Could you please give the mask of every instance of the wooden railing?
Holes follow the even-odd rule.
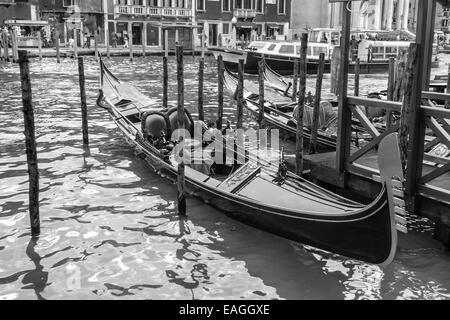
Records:
[[[190,17],[192,12],[191,9],[183,8],[161,7],[152,7],[132,5],[116,5],[115,10],[116,14],[122,14],[142,16],[159,16],[182,17]]]
[[[446,94],[429,92],[424,92],[422,96],[424,100],[423,104],[428,104],[420,106],[420,116],[422,128],[419,129],[422,134],[420,140],[423,145],[423,153],[419,157],[427,167],[426,172],[421,172],[416,181],[418,194],[427,197],[432,198],[445,203],[450,203],[450,184],[444,188],[432,184],[438,179],[441,179],[450,172],[450,157],[433,154],[432,151],[436,146],[442,145],[450,150],[450,109],[446,109],[442,106],[437,105],[432,102],[433,100],[442,101],[450,101],[450,94]],[[389,129],[379,130],[359,107],[381,109],[387,112],[401,113],[402,103],[349,96],[347,99],[346,107],[350,110],[353,118],[358,119],[360,124],[370,136],[366,145],[359,148],[353,146],[351,151],[346,158],[345,165],[346,171],[369,179],[378,180],[379,170],[356,161],[361,159],[372,151],[377,149],[379,144],[386,135],[399,130],[399,123],[394,123]]]

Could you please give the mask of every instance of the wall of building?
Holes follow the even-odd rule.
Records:
[[[291,27],[293,34],[299,34],[305,31],[309,28],[324,28],[329,27],[330,20],[329,17],[330,6],[328,0],[316,0],[312,1],[308,0],[292,0]]]
[[[16,4],[9,6],[0,6],[0,25],[3,25],[5,20],[15,19],[22,20],[30,20],[33,18],[31,10],[33,5],[35,10],[37,10],[38,0],[21,0],[23,1],[16,0]]]

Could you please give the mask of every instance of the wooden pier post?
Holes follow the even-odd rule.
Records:
[[[296,119],[297,123],[296,142],[296,171],[297,175],[303,175],[304,162],[303,155],[304,150],[303,149],[304,139],[303,134],[304,126],[303,122],[304,114],[304,109],[306,90],[307,64],[307,54],[308,34],[304,32],[301,37],[300,65],[299,70],[300,74],[299,79],[298,104],[297,109]]]
[[[183,54],[183,46],[177,44],[176,48],[177,70],[178,96],[177,112],[178,128],[181,129],[185,129],[185,121],[184,98],[184,77]],[[178,215],[182,216],[186,216],[186,196],[185,173],[185,165],[182,159],[178,165],[178,174],[177,185],[178,193],[177,200]],[[181,157],[183,152],[181,151]]]
[[[98,37],[97,32],[95,32],[94,39],[94,44],[95,54],[94,52],[96,60],[99,61],[99,56],[98,41]]]
[[[450,93],[450,66],[449,64],[448,73],[447,85],[446,92],[449,93]],[[446,109],[450,109],[450,102],[448,101],[445,102],[445,107]]]
[[[299,59],[294,59],[294,73],[293,84],[293,88],[292,101],[296,101],[297,97],[296,98],[298,87],[299,67]]]
[[[395,86],[395,58],[391,57],[389,60],[389,68],[388,85],[388,89],[387,100],[389,101],[393,101]],[[387,129],[391,128],[393,120],[392,116],[392,112],[390,110],[386,110],[386,125]]]
[[[109,29],[108,27],[106,34],[105,40],[106,48],[107,52],[106,53],[108,60],[111,56],[110,51],[110,40],[109,36],[110,37]]]
[[[243,95],[244,85],[244,59],[239,59],[238,70],[238,77],[237,98],[237,129],[242,129],[243,127],[243,117],[244,99]]]
[[[5,62],[9,61],[9,51],[8,53],[9,49],[8,42],[8,37],[6,32],[3,32],[3,43],[5,44],[4,49],[4,58]]]
[[[131,22],[132,21],[128,22],[128,29],[127,34],[129,47],[129,51],[130,61],[133,61],[133,42],[132,29]]]
[[[409,137],[412,129],[413,131],[415,127],[411,127],[411,114],[415,111],[411,110],[413,95],[412,89],[415,75],[414,76],[414,72],[416,67],[417,57],[417,44],[413,43],[410,47],[408,58],[405,68],[405,93],[401,110],[400,122],[399,137],[400,151],[402,163],[405,174],[406,174],[406,167],[408,155],[408,151],[410,140],[409,142]],[[406,175],[407,184],[408,182],[408,176]]]
[[[19,58],[18,55],[18,45],[17,36],[14,30],[11,30],[11,34],[12,52],[12,61],[15,63],[17,63]]]
[[[38,48],[39,60],[42,60],[42,39],[41,34],[42,33],[38,32]]]
[[[163,59],[163,108],[166,109],[168,108],[168,55],[167,48],[164,56]]]
[[[78,60],[79,81],[80,91],[81,103],[82,119],[82,123],[83,143],[84,147],[88,147],[89,145],[88,127],[87,110],[86,94],[85,85],[84,62],[83,57],[79,57]]]
[[[218,74],[218,111],[217,128],[222,131],[223,119],[224,96],[224,70],[223,59],[222,55],[219,55],[218,58],[217,62]]]
[[[147,33],[148,32],[144,31],[142,33],[142,51],[143,49],[142,56],[145,57],[146,57],[146,43],[147,39],[146,38]],[[146,28],[148,27],[144,24],[143,27]]]
[[[318,65],[318,69],[316,87],[316,91],[314,104],[313,117],[313,121],[311,131],[311,138],[310,145],[309,154],[313,154],[317,153],[317,141],[319,122],[319,116],[321,100],[322,85],[324,72],[325,58],[325,53],[320,53]]]
[[[258,77],[259,83],[259,111],[258,122],[261,128],[261,125],[264,119],[265,105],[265,92],[264,75],[264,71],[265,63],[264,59],[261,59],[258,63],[258,71],[259,79]],[[298,64],[297,67],[297,75],[298,77]]]
[[[74,58],[77,59],[78,59],[78,29],[74,28]]]
[[[198,114],[199,120],[204,121],[204,98],[204,71],[205,65],[204,50],[202,45],[202,55],[200,59],[199,65],[198,84]],[[202,33],[202,38],[203,40],[204,36]]]
[[[27,159],[29,179],[29,207],[31,230],[31,235],[34,237],[40,234],[39,201],[39,174],[37,157],[35,131],[34,115],[32,97],[32,93],[29,69],[29,62],[27,52],[22,49],[19,53],[20,76],[21,80],[24,119],[25,133]]]
[[[337,149],[336,156],[336,169],[338,177],[338,182],[339,186],[344,187],[346,184],[346,178],[345,171],[348,160],[350,156],[351,140],[351,123],[352,115],[350,110],[347,106],[348,84],[349,57],[350,45],[351,13],[347,9],[351,2],[347,1],[342,3],[342,24],[341,49],[340,51],[341,57],[338,82],[338,106],[339,104],[338,115]]]
[[[60,59],[60,50],[59,35],[59,31],[56,31],[55,34],[55,41],[56,53],[57,63],[59,64],[61,62]]]
[[[338,87],[339,73],[341,60],[340,59],[340,50],[341,50],[339,46],[337,46],[333,49],[331,63],[331,68],[330,72],[331,76],[331,93],[335,95],[339,94],[338,93]]]
[[[359,96],[360,86],[360,58],[357,58],[355,62],[355,69],[354,89],[354,94],[355,96]]]
[[[3,61],[3,48],[4,44],[3,43],[3,36],[0,32],[0,61]]]

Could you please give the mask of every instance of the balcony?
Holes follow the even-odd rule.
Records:
[[[186,18],[190,17],[192,13],[191,9],[182,8],[164,7],[151,7],[131,5],[115,5],[115,13],[117,14],[138,16],[142,16],[165,17],[186,17]]]
[[[244,18],[246,19],[251,18],[255,18],[256,16],[256,10],[254,9],[234,9],[234,16],[238,18]]]

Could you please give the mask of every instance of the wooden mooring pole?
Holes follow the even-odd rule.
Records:
[[[98,40],[98,36],[97,32],[95,32],[94,39],[95,57],[97,61],[99,61],[99,57]]]
[[[38,50],[39,60],[42,60],[42,39],[41,34],[42,33],[38,32]]]
[[[219,55],[218,58],[217,62],[218,74],[218,111],[217,128],[222,131],[223,119],[224,96],[224,70],[223,59],[222,55]]]
[[[204,70],[205,66],[204,49],[204,33],[202,33],[202,41],[201,52],[201,56],[199,64],[198,85],[198,114],[199,120],[204,121]]]
[[[9,51],[8,41],[8,37],[6,32],[3,32],[3,36],[2,39],[3,37],[4,49],[4,59],[6,62],[9,61],[9,55],[8,51]]]
[[[15,63],[17,63],[19,59],[18,54],[18,45],[17,36],[14,30],[11,30],[11,35],[12,53],[12,61]]]
[[[261,127],[261,125],[264,119],[265,105],[265,92],[264,73],[265,63],[264,59],[261,59],[258,63],[258,67],[259,97],[259,109],[258,122]],[[298,66],[297,68],[297,75],[298,73]]]
[[[299,67],[299,59],[294,59],[294,73],[293,84],[293,88],[292,101],[296,101],[297,97],[296,96],[298,88]]]
[[[178,96],[177,113],[178,129],[185,129],[185,121],[184,98],[184,77],[183,54],[183,46],[177,44],[176,48],[177,70]],[[178,215],[182,216],[186,216],[186,195],[185,172],[185,165],[182,157],[178,165],[178,169],[177,190],[178,190],[177,201]],[[180,156],[183,156],[183,151],[182,150]]]
[[[314,103],[313,117],[313,121],[311,131],[311,138],[310,145],[309,154],[313,154],[317,153],[317,141],[319,122],[319,118],[321,99],[322,86],[323,80],[325,60],[325,54],[321,52],[319,56],[318,69],[316,87],[316,91]]]
[[[304,164],[303,153],[304,152],[303,147],[304,139],[303,135],[304,125],[303,126],[304,109],[306,90],[307,63],[307,52],[308,34],[304,32],[301,37],[300,67],[299,85],[298,102],[297,110],[296,119],[297,123],[296,142],[296,173],[301,176],[303,173]]]
[[[401,111],[400,122],[399,139],[401,160],[405,174],[408,155],[409,141],[410,132],[415,129],[411,125],[412,113],[417,111],[412,109],[414,96],[412,90],[415,76],[414,72],[416,68],[417,57],[418,53],[417,44],[413,43],[410,46],[407,62],[405,66],[405,70],[404,77],[406,82],[405,85],[405,92],[402,106]],[[406,183],[416,183],[408,180],[409,178],[406,174],[406,179]]]
[[[395,84],[395,58],[391,57],[389,60],[389,66],[388,85],[388,89],[387,100],[389,101],[393,101],[394,96]],[[392,113],[389,109],[386,112],[386,125],[387,129],[391,128],[393,120]]]
[[[449,95],[450,91],[450,66],[449,64],[448,73],[447,86],[446,91]],[[446,109],[450,109],[450,102],[448,101],[445,102],[445,107]]]
[[[77,59],[78,59],[78,29],[75,28],[73,31],[74,31],[74,58]]]
[[[166,109],[168,108],[168,61],[167,50],[166,53],[163,58],[163,108]]]
[[[242,129],[243,127],[243,117],[244,99],[243,95],[244,83],[244,59],[239,59],[238,70],[238,77],[237,98],[237,129]]]
[[[61,62],[60,57],[60,50],[59,35],[59,31],[56,31],[55,34],[55,41],[56,53],[57,63],[59,64]]]
[[[27,51],[21,50],[19,53],[19,60],[23,107],[25,132],[27,160],[29,179],[29,207],[31,230],[31,235],[34,237],[40,234],[39,201],[39,174],[37,157],[35,131],[34,113],[33,108],[31,83],[29,69],[29,63]]]
[[[84,66],[84,62],[83,57],[79,57],[78,60],[79,82],[80,89],[82,120],[83,145],[84,147],[88,147],[89,146],[88,123],[87,105],[86,98],[85,81]]]
[[[354,88],[354,94],[355,96],[359,96],[360,86],[360,58],[357,58],[355,62],[355,71]]]

